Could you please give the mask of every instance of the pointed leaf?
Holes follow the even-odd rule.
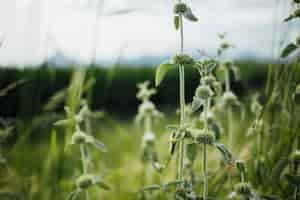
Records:
[[[159,65],[156,71],[155,83],[156,87],[157,85],[158,87],[164,78],[166,74],[173,66],[173,64],[168,63],[164,63],[160,65]]]
[[[198,19],[193,13],[190,7],[188,7],[186,11],[183,15],[186,19],[193,22],[197,22],[198,20]]]
[[[107,150],[106,145],[98,140],[94,139],[93,145],[96,146],[94,147],[103,152],[107,152]]]
[[[298,46],[296,44],[292,43],[291,43],[289,44],[288,44],[282,52],[281,57],[284,58],[288,56],[293,52],[298,49]]]
[[[105,190],[111,190],[111,187],[107,184],[105,182],[101,181],[98,180],[96,184],[97,184],[97,186]]]
[[[175,30],[179,30],[180,26],[180,18],[177,14],[174,18],[174,24]]]
[[[201,99],[197,97],[194,97],[192,103],[192,107],[191,105],[192,112],[196,112],[203,104],[205,102]]]
[[[161,185],[155,184],[153,185],[151,185],[146,187],[141,190],[145,191],[151,191],[160,190],[161,189]]]
[[[65,126],[69,124],[70,124],[71,120],[60,120],[56,122],[53,124],[56,126]]]
[[[224,158],[224,160],[228,163],[232,163],[232,155],[230,151],[222,144],[220,143],[216,143],[215,145],[217,148],[221,153]]]

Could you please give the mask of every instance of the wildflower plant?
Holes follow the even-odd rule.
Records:
[[[142,83],[141,83],[137,86],[139,90],[137,94],[137,98],[142,102],[139,106],[138,111],[138,113],[135,119],[135,121],[139,126],[143,126],[143,130],[144,132],[142,142],[142,161],[145,163],[150,162],[154,164],[154,163],[158,162],[157,153],[155,149],[155,137],[156,137],[152,130],[153,122],[163,117],[163,114],[157,110],[154,104],[150,99],[156,92],[156,90],[152,88],[149,88],[150,81],[146,81]]]
[[[240,178],[240,182],[236,183],[234,186],[234,191],[229,194],[228,198],[231,199],[252,200],[251,199],[255,200],[259,200],[260,198],[258,194],[256,193],[252,187],[251,183],[247,180],[247,174],[246,165],[244,160],[236,160],[235,162],[236,168],[238,171],[239,176]]]
[[[173,12],[174,14],[174,26],[176,31],[177,29],[180,33],[180,53],[176,54],[171,60],[166,62],[162,64],[157,68],[155,81],[157,86],[159,86],[166,74],[171,68],[178,67],[179,69],[179,77],[180,115],[180,123],[177,127],[177,131],[172,132],[171,137],[170,147],[171,151],[169,152],[173,155],[175,153],[175,149],[178,143],[179,149],[179,161],[177,175],[177,180],[180,182],[184,180],[183,174],[184,164],[184,152],[185,144],[184,142],[187,131],[186,130],[186,115],[185,108],[186,110],[185,93],[185,74],[184,72],[186,67],[191,67],[194,63],[194,59],[190,56],[184,53],[184,19],[191,22],[197,22],[198,19],[193,12],[191,7],[184,1],[180,0],[177,0],[174,6]],[[180,190],[178,187],[178,191],[182,191],[183,184],[181,184]]]
[[[77,146],[80,150],[82,165],[82,175],[76,179],[76,189],[69,194],[68,199],[73,200],[77,199],[81,193],[85,193],[86,200],[90,200],[88,189],[92,186],[97,186],[105,190],[109,190],[111,188],[103,180],[100,176],[97,176],[90,172],[89,167],[91,163],[91,157],[89,148],[93,147],[103,152],[106,152],[106,148],[104,144],[93,136],[86,132],[87,127],[86,125],[87,121],[92,114],[87,105],[86,101],[83,101],[78,112],[76,113],[72,112],[69,107],[65,107],[66,116],[73,116],[56,122],[55,125],[59,126],[63,125],[74,124],[75,128],[68,145]]]
[[[213,106],[216,105],[217,97],[222,96],[222,90],[221,83],[215,78],[214,71],[218,65],[216,60],[211,59],[207,60],[200,60],[196,62],[194,66],[199,73],[200,79],[200,83],[195,92],[192,104],[192,110],[196,111],[202,108],[200,118],[204,123],[202,128],[193,129],[192,134],[193,142],[201,146],[202,152],[202,174],[203,182],[202,197],[204,200],[209,199],[208,194],[208,169],[207,162],[208,152],[207,148],[210,146],[214,147],[221,152],[225,162],[229,165],[231,165],[233,158],[231,152],[226,148],[224,144],[218,142],[220,138],[220,130],[221,130],[215,121],[213,115]],[[230,100],[232,101],[225,102],[224,104],[232,104],[237,102]]]

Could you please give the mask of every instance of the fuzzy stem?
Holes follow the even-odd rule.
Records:
[[[179,73],[180,97],[180,127],[183,127],[185,122],[185,90],[184,67],[185,66],[181,65],[179,67]],[[184,142],[182,139],[179,143],[179,159],[178,176],[180,181],[184,180],[183,179],[183,170],[184,152]],[[180,15],[180,40],[181,46],[180,50],[182,54],[183,53],[184,45],[183,47],[184,43],[183,26],[182,15]]]
[[[152,132],[152,120],[150,115],[147,115],[145,119],[145,124],[144,125],[145,127],[144,128],[145,132]]]
[[[207,172],[207,150],[205,142],[203,145],[203,149],[202,154],[203,152],[202,160],[203,158],[202,168],[203,184],[203,200],[207,200],[208,190]]]
[[[83,170],[83,174],[87,174],[88,172],[88,164],[86,159],[87,159],[84,148],[84,144],[81,144],[80,147],[81,157]],[[89,200],[89,195],[88,191],[85,191],[86,200]]]

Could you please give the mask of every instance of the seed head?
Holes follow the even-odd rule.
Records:
[[[244,196],[251,196],[251,191],[252,189],[250,183],[246,182],[242,182],[244,183],[239,183],[234,186],[234,188],[237,194]]]
[[[196,96],[202,99],[207,99],[213,96],[214,93],[213,92],[209,86],[205,85],[200,85],[196,90]]]
[[[194,63],[194,59],[190,56],[186,54],[178,54],[174,56],[173,59],[173,63],[177,65],[184,65],[182,66],[189,65],[193,65]]]
[[[94,177],[91,175],[83,175],[79,177],[76,181],[76,185],[78,189],[85,190],[89,188],[89,187],[93,185],[94,181]]]
[[[211,131],[197,130],[196,132],[195,130],[195,134],[194,132],[196,142],[200,144],[204,144],[213,145],[213,144],[215,141],[215,136],[213,132]]]
[[[222,103],[224,107],[238,106],[239,104],[239,102],[236,96],[237,95],[235,95],[231,92],[225,92],[223,95]]]
[[[185,3],[177,3],[176,5],[175,3],[174,10],[174,14],[178,15],[183,14],[186,12],[188,7],[187,6]]]
[[[155,112],[155,106],[152,102],[148,101],[146,101],[142,103],[139,108],[140,112],[140,113],[145,114],[149,114],[153,113],[154,110]]]

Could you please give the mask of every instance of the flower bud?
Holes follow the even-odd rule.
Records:
[[[200,85],[196,90],[196,96],[202,99],[207,99],[213,96],[214,93],[213,92],[209,86],[205,85]]]
[[[178,54],[174,56],[173,59],[173,63],[177,65],[193,65],[194,63],[194,59],[190,56],[186,54]]]
[[[184,14],[187,10],[188,7],[187,6],[185,3],[177,3],[174,7],[174,14],[181,15],[179,14]]]
[[[252,190],[250,183],[246,182],[242,182],[244,183],[239,183],[234,186],[234,188],[237,194],[244,196],[251,196],[251,188]]]
[[[92,175],[83,175],[81,176],[76,180],[76,184],[77,188],[82,189],[80,190],[85,190],[89,188],[89,187],[93,185],[94,180],[92,179],[94,179]]]

